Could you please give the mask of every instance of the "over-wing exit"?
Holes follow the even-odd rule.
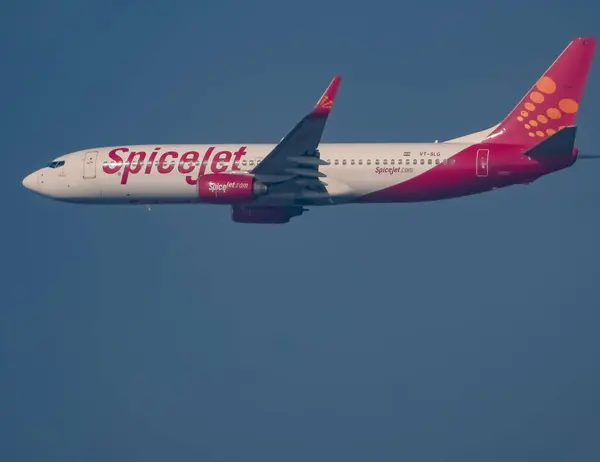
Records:
[[[25,177],[22,184],[31,191],[56,200],[84,204],[168,204],[183,203],[224,205],[230,208],[233,221],[243,223],[286,223],[313,207],[361,203],[395,203],[429,201],[467,196],[517,184],[528,184],[546,175],[572,166],[580,156],[575,145],[576,119],[596,47],[596,38],[584,37],[573,40],[502,121],[489,129],[439,143],[320,143],[341,82],[340,75],[334,78],[313,109],[306,115],[276,144],[218,144],[117,146],[87,149],[59,156],[47,165]]]

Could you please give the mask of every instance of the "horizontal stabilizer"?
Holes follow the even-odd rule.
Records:
[[[548,158],[554,156],[560,156],[571,155],[573,151],[577,128],[576,126],[570,126],[562,129],[535,146],[526,152],[527,155],[534,158]]]

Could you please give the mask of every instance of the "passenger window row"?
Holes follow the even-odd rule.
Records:
[[[170,161],[163,161],[162,165],[176,165],[179,164],[186,165],[190,165],[201,166],[199,165],[207,166],[214,161],[207,161],[185,162],[172,160]],[[148,162],[143,161],[139,162],[133,161],[130,165],[141,165],[139,166],[149,165],[154,164],[152,165],[158,166],[162,164],[160,161]],[[256,160],[256,162],[253,160],[247,161],[245,160],[240,163],[245,166],[248,165],[253,166],[256,164],[257,166],[261,159]],[[103,165],[107,165],[111,163],[105,159],[102,163]],[[126,165],[130,164],[126,160],[121,164]],[[228,161],[219,161],[219,163],[223,163]]]
[[[427,159],[423,158],[419,159],[396,159],[381,159],[377,158],[373,160],[369,159],[365,160],[365,165],[420,165],[437,165],[441,164],[448,165],[452,165],[455,163],[455,159],[442,159],[436,158],[435,160],[431,158]],[[345,159],[340,160],[336,158],[333,162],[334,165],[363,165],[363,160],[361,159],[356,160],[352,159],[348,161]],[[329,160],[325,161],[331,164]]]
[[[420,159],[396,159],[381,159],[377,158],[373,160],[367,158],[364,164],[367,165],[435,165],[443,164],[446,165],[452,165],[456,163],[454,158],[440,160],[438,157],[435,160],[431,158],[427,159],[422,158]],[[161,165],[175,165],[179,164],[201,166],[199,165],[208,166],[212,161],[208,161],[184,162],[172,160]],[[344,159],[333,159],[333,165],[363,165],[363,159],[356,160],[352,159],[348,160]],[[262,159],[255,160],[241,160],[241,166],[254,166],[259,164]],[[49,165],[50,168],[56,168],[57,166],[64,165],[64,160],[58,162],[54,162]],[[151,162],[137,162],[133,161],[132,165],[138,165],[142,166],[151,164]],[[107,165],[111,162],[105,160],[102,165]],[[159,166],[160,162],[156,160],[153,164]],[[331,165],[331,160],[326,160],[327,164]]]

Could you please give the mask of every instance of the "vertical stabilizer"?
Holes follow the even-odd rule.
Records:
[[[529,149],[565,127],[574,125],[592,61],[596,45],[596,39],[590,37],[573,40],[521,100],[509,115],[485,138],[484,143],[503,143],[521,145]]]

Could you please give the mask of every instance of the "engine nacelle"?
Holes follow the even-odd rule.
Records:
[[[222,174],[209,174],[198,177],[197,187],[198,195],[201,202],[217,204],[234,204],[247,202],[267,192],[267,186],[257,181],[252,175],[242,174]]]

